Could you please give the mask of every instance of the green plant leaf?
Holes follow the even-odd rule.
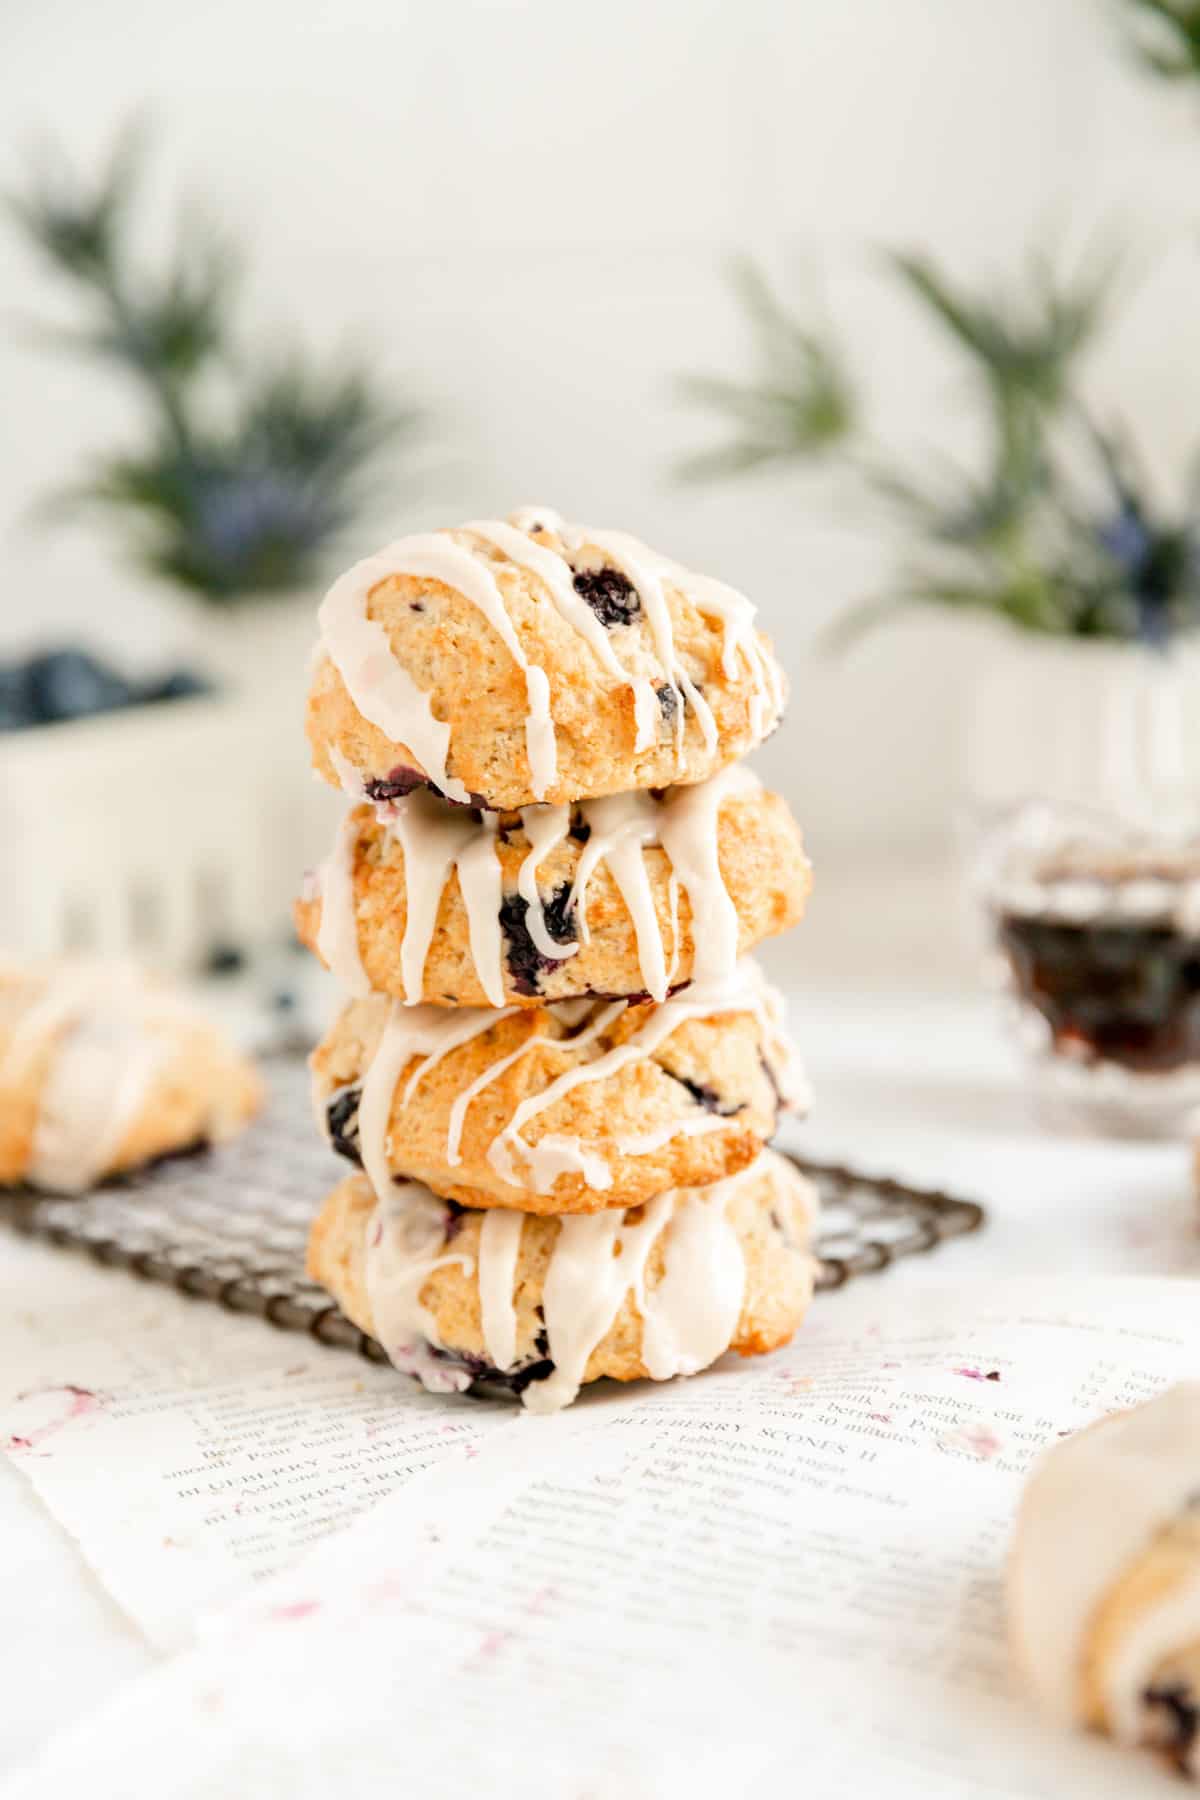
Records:
[[[1200,3],[1196,0],[1125,0],[1130,16],[1130,39],[1134,53],[1142,63],[1154,73],[1171,80],[1200,77]]]
[[[806,326],[784,308],[755,264],[744,261],[733,264],[732,279],[744,305],[761,374],[758,380],[740,381],[696,373],[679,378],[675,389],[686,403],[723,415],[735,431],[732,441],[684,459],[676,471],[687,480],[707,480],[749,472],[776,461],[820,458],[845,445],[857,424],[853,388],[840,354],[830,335]]]
[[[151,428],[144,444],[93,459],[41,509],[43,518],[57,520],[82,507],[115,520],[136,562],[222,605],[244,594],[300,585],[313,579],[326,552],[361,507],[370,474],[423,429],[423,417],[382,389],[365,361],[320,361],[294,345],[249,356],[239,348],[234,315],[239,261],[226,237],[194,218],[182,220],[173,252],[157,271],[144,271],[130,257],[127,228],[141,162],[141,141],[129,133],[92,183],[68,172],[63,160],[47,155],[9,210],[22,233],[71,283],[82,303],[77,321],[40,330],[43,340],[109,364],[144,399]]]

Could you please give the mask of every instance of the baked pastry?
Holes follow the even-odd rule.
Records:
[[[815,1190],[786,1159],[766,1150],[749,1167],[712,1187],[666,1191],[643,1206],[560,1220],[504,1210],[466,1211],[416,1183],[393,1184],[379,1203],[364,1176],[350,1176],[329,1196],[311,1231],[307,1268],[362,1330],[379,1339],[396,1366],[436,1391],[461,1391],[480,1384],[518,1394],[529,1409],[548,1412],[571,1402],[581,1384],[607,1376],[621,1381],[696,1373],[730,1348],[745,1356],[766,1352],[790,1340],[811,1298],[815,1264],[807,1250],[816,1210]]]
[[[397,1176],[414,1178],[469,1207],[505,1206],[536,1213],[586,1212],[638,1204],[669,1187],[704,1185],[746,1166],[774,1131],[778,1110],[803,1100],[803,1086],[777,1022],[778,1002],[751,964],[739,964],[733,981],[721,989],[698,983],[658,1005],[576,1000],[541,1008],[455,1009],[404,1005],[377,995],[349,1002],[312,1058],[315,1107],[334,1147],[361,1164],[379,1193]]]
[[[343,821],[335,846],[295,909],[299,934],[353,994],[379,990],[414,1003],[479,1006],[529,1005],[584,995],[663,998],[694,975],[696,921],[710,928],[714,910],[732,909],[734,955],[798,922],[812,880],[797,828],[783,800],[740,765],[696,785],[498,815],[472,813],[421,791],[380,807],[358,806]]]
[[[1200,1773],[1197,1731],[1200,1726],[1200,1382],[1179,1385],[1137,1408],[1107,1416],[1051,1448],[1034,1470],[1021,1501],[1009,1574],[1010,1617],[1016,1652],[1037,1695],[1057,1718],[1108,1733],[1119,1742],[1159,1750],[1184,1773]]]
[[[427,783],[451,801],[500,811],[702,780],[755,748],[779,721],[785,699],[783,677],[744,597],[719,582],[693,574],[625,534],[569,525],[547,508],[528,508],[510,518],[402,539],[352,568],[332,586],[320,609],[320,643],[309,695],[308,730],[317,772],[358,799],[393,799]]]
[[[0,965],[0,1185],[23,1184],[65,1193],[82,1192],[102,1179],[169,1154],[227,1137],[258,1111],[262,1087],[252,1064],[227,1044],[215,1028],[174,993],[128,964],[76,959]]]

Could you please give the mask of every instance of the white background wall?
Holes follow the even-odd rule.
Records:
[[[1200,373],[1191,366],[1200,298],[1200,105],[1130,71],[1104,0],[340,0],[102,0],[10,0],[0,16],[0,113],[5,177],[43,126],[86,156],[134,106],[149,104],[159,124],[162,158],[154,198],[161,217],[180,188],[203,200],[251,246],[250,313],[289,320],[316,344],[372,342],[383,367],[438,412],[437,471],[370,529],[373,537],[539,498],[576,517],[631,527],[681,558],[735,582],[757,599],[795,675],[791,722],[764,757],[825,853],[927,849],[944,835],[956,780],[956,735],[969,675],[991,648],[988,633],[928,619],[886,629],[840,664],[812,656],[811,638],[842,604],[881,583],[888,554],[871,529],[833,505],[829,491],[789,475],[702,490],[672,484],[671,462],[712,435],[710,421],[679,408],[669,377],[682,368],[738,368],[745,344],[718,264],[729,248],[751,248],[800,293],[813,274],[855,346],[884,432],[897,443],[942,445],[968,431],[955,365],[870,264],[873,244],[929,244],[965,274],[1004,268],[1036,232],[1075,243],[1099,220],[1129,227],[1147,271],[1097,373],[1098,389],[1138,422],[1153,463],[1170,470],[1200,431]],[[95,530],[38,536],[23,521],[32,498],[134,422],[129,406],[91,369],[30,350],[9,320],[50,309],[54,294],[10,235],[0,236],[0,568],[0,647],[78,628],[149,660],[177,626]]]

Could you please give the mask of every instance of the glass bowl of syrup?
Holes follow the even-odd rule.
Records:
[[[1040,1098],[1099,1129],[1130,1135],[1172,1135],[1185,1132],[1200,1119],[1200,835],[1127,826],[1083,812],[1040,807],[1024,809],[991,837],[983,861],[983,895],[991,923],[997,971],[1007,990],[1017,1033],[1035,1068]]]

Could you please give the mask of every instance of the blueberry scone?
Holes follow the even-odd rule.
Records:
[[[711,928],[714,911],[732,911],[730,947],[734,956],[798,922],[812,880],[798,830],[782,798],[766,791],[750,772],[737,766],[696,785],[495,815],[457,808],[423,790],[375,808],[363,805],[346,815],[335,845],[295,909],[298,932],[352,994],[378,990],[415,1003],[479,1006],[531,1005],[586,995],[663,998],[691,980],[697,968],[696,941]]]
[[[1016,1652],[1038,1697],[1059,1720],[1103,1731],[1123,1744],[1156,1750],[1194,1779],[1200,1768],[1200,1383],[1187,1383],[1131,1410],[1110,1415],[1060,1442],[1045,1455],[1029,1480],[1020,1508],[1009,1574],[1010,1617]]]
[[[484,521],[402,539],[353,567],[332,586],[319,611],[320,637],[309,695],[308,730],[317,772],[356,799],[393,800],[424,784],[458,804],[502,811],[700,781],[753,750],[779,721],[785,700],[784,680],[746,598],[720,582],[694,574],[621,532],[569,525],[548,508],[527,508],[506,522]]]
[[[683,1376],[707,1367],[729,1348],[747,1356],[771,1351],[792,1337],[811,1298],[815,1266],[808,1249],[817,1202],[814,1189],[784,1158],[765,1150],[748,1168],[712,1186],[666,1191],[641,1206],[556,1220],[503,1209],[466,1210],[414,1182],[389,1185],[379,1202],[364,1176],[349,1176],[328,1198],[311,1232],[307,1269],[361,1329],[379,1340],[396,1366],[435,1391],[462,1391],[478,1384],[519,1394],[529,1409],[548,1412],[571,1402],[584,1382]]]
[[[395,1177],[413,1177],[469,1207],[499,1206],[540,1213],[587,1212],[639,1203],[668,1188],[708,1184],[745,1167],[774,1132],[779,1109],[803,1102],[803,1082],[778,1023],[778,1001],[750,965],[738,965],[735,980],[722,990],[697,984],[659,1005],[580,999],[537,1008],[486,1009],[411,1007],[375,994],[347,1004],[312,1058],[315,1109],[334,1147],[360,1164],[379,1192]]]
[[[262,1088],[253,1066],[204,1018],[172,992],[130,965],[79,959],[0,965],[0,1185],[22,1184],[64,1193],[82,1192],[99,1181],[168,1154],[228,1137],[259,1109]]]

